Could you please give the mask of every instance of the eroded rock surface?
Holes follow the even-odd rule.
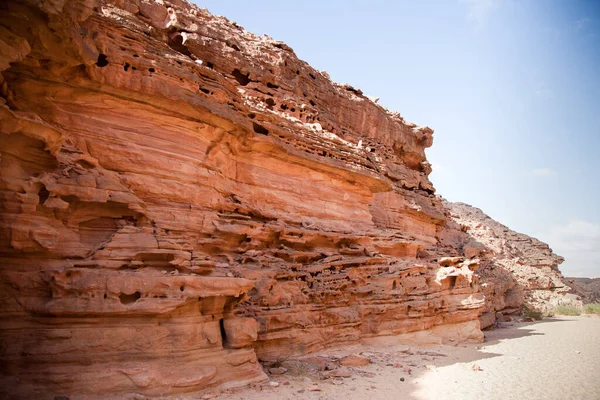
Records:
[[[560,304],[570,304],[581,306],[581,302],[576,295],[568,294],[573,290],[566,283],[558,267],[565,259],[553,253],[549,246],[539,240],[511,230],[488,216],[479,209],[463,203],[453,203],[444,201],[444,205],[450,212],[451,217],[470,237],[462,246],[465,255],[481,257],[481,269],[477,272],[482,283],[481,287],[486,299],[486,310],[480,317],[482,329],[493,325],[497,318],[501,320],[507,315],[521,312],[524,307],[531,310],[546,312]]]
[[[75,395],[128,395],[166,396],[262,380],[265,376],[256,358],[274,359],[382,336],[443,341],[482,340],[477,317],[484,304],[474,271],[479,265],[473,255],[464,255],[456,245],[467,237],[448,218],[427,177],[431,170],[423,150],[432,144],[432,129],[411,124],[382,108],[351,86],[337,84],[296,57],[291,47],[265,36],[258,37],[222,17],[215,17],[185,1],[105,0],[4,1],[0,5],[0,260],[1,372],[0,393],[28,397]]]

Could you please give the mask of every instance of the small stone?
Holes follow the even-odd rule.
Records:
[[[482,370],[480,366],[476,364],[472,364],[472,366],[471,367],[473,371],[482,371]]]
[[[340,361],[341,365],[345,366],[356,367],[366,366],[370,364],[371,360],[368,358],[363,356],[355,355],[348,355],[350,356],[343,357]]]
[[[227,275],[227,277],[233,277],[234,276],[233,273],[229,272],[225,275]]]
[[[287,371],[287,369],[283,367],[275,367],[273,368],[269,368],[269,372],[274,375],[282,375],[286,373]]]
[[[344,367],[341,368],[325,372],[324,371],[323,376],[327,378],[346,378],[351,376],[352,374],[350,370]]]
[[[401,382],[404,382],[405,380],[404,376],[403,378],[402,376],[400,379]]]
[[[275,387],[273,388],[279,387],[280,384],[278,382],[274,381],[270,381],[268,385],[271,387]]]

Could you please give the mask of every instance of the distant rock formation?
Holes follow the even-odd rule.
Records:
[[[572,290],[566,283],[557,266],[565,260],[552,252],[548,245],[534,238],[513,231],[486,215],[479,209],[463,203],[453,203],[444,201],[444,205],[450,212],[450,216],[468,235],[470,239],[462,245],[464,253],[469,257],[479,257],[481,261],[481,269],[477,272],[480,277],[482,290],[486,298],[486,310],[480,317],[482,329],[492,326],[497,319],[509,314],[520,312],[523,307],[536,311],[547,312],[559,304],[572,304],[581,307],[581,302],[576,295],[569,294]]]
[[[573,292],[581,297],[585,304],[594,303],[600,303],[600,278],[583,278],[569,277],[564,279],[573,290]]]
[[[478,317],[484,305],[474,271],[480,266],[454,246],[467,238],[449,219],[428,178],[431,169],[424,152],[432,143],[433,130],[409,123],[375,103],[351,86],[336,84],[298,58],[285,43],[251,34],[238,25],[181,0],[25,0],[0,2],[0,314],[0,396],[31,398],[62,396],[170,396],[264,380],[265,376],[256,358],[273,359],[381,337],[453,342],[482,340]]]

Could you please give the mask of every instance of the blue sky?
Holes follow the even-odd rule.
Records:
[[[291,46],[299,57],[318,69],[327,71],[334,81],[351,84],[369,95],[380,97],[380,104],[400,113],[406,120],[435,129],[434,146],[426,151],[435,171],[430,175],[438,193],[452,201],[462,201],[480,208],[489,215],[513,229],[542,239],[567,260],[561,267],[564,275],[600,277],[600,102],[600,2],[568,0],[445,0],[347,1],[196,0],[197,4],[238,23],[258,35],[266,34]]]

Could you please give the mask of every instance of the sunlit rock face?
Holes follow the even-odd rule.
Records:
[[[0,3],[0,282],[1,394],[25,397],[146,395],[169,396],[260,381],[266,377],[256,359],[284,357],[381,337],[451,342],[482,339],[477,317],[484,305],[474,272],[479,262],[464,254],[459,244],[467,239],[457,224],[450,221],[428,178],[430,169],[423,150],[432,144],[433,130],[405,122],[398,114],[388,112],[351,86],[336,84],[298,58],[289,46],[265,36],[259,38],[224,18],[216,17],[184,1],[31,0]]]
[[[481,269],[477,272],[480,277],[482,291],[485,295],[486,309],[480,316],[482,328],[492,327],[498,318],[521,312],[523,308],[543,312],[548,312],[561,303],[581,307],[582,303],[579,296],[568,293],[573,290],[566,283],[558,267],[564,260],[561,256],[555,255],[547,244],[526,235],[513,231],[486,215],[479,209],[463,203],[444,202],[445,207],[449,210],[452,220],[461,226],[468,235],[468,240],[463,245],[463,253],[468,256],[481,258]]]

